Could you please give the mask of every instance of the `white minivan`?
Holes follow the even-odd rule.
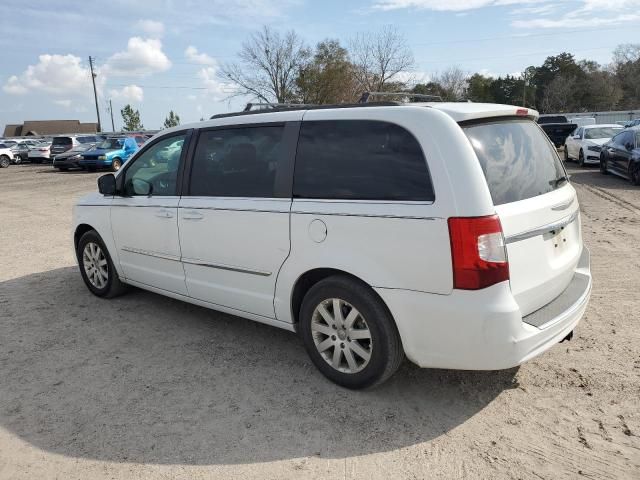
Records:
[[[555,149],[535,122],[536,111],[505,105],[465,103],[369,104],[291,109],[219,115],[208,121],[164,130],[148,141],[117,173],[99,178],[99,191],[82,198],[74,208],[74,245],[82,276],[89,290],[100,297],[116,297],[129,285],[299,333],[314,364],[328,378],[348,388],[364,388],[380,383],[393,374],[405,357],[422,367],[482,370],[513,368],[571,336],[587,306],[591,289],[589,254],[582,242],[578,199]]]

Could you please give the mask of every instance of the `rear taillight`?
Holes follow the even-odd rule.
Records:
[[[502,229],[499,218],[495,215],[480,217],[453,217],[448,219],[452,257],[454,288],[458,289],[473,290],[481,289],[509,279],[509,271]]]

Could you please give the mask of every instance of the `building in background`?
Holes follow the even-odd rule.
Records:
[[[98,133],[98,124],[93,122],[89,123],[82,123],[78,120],[41,120],[37,121],[26,121],[22,124],[7,124],[5,127],[3,137],[33,136],[52,135],[60,134],[83,133]]]

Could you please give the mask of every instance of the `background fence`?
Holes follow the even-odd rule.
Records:
[[[632,120],[640,117],[640,110],[626,110],[624,111],[613,111],[591,112],[561,113],[556,114],[559,115],[563,115],[568,118],[575,117],[591,117],[595,118],[597,124],[603,124],[620,122]]]

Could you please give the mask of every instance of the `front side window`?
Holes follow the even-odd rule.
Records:
[[[598,128],[593,128],[585,130],[585,139],[593,139],[610,138],[614,136],[614,135],[622,130],[622,128],[612,127],[600,127]]]
[[[178,170],[182,153],[182,146],[186,137],[186,133],[184,134],[171,136],[160,140],[135,158],[130,166],[124,173],[124,196],[148,195],[159,196],[173,196],[177,194],[177,180]],[[180,142],[176,148],[176,141]]]
[[[484,173],[494,205],[500,205],[530,198],[550,192],[562,186],[566,181],[566,174],[557,153],[543,132],[532,120],[499,120],[465,126],[464,130],[475,152]]]
[[[316,121],[302,122],[296,158],[294,182],[294,196],[300,198],[359,200],[419,201],[434,201],[434,194],[426,161],[421,148],[414,136],[402,127],[388,122],[355,120],[340,120],[336,121]]]
[[[284,126],[270,126],[246,127],[201,131],[194,157],[190,181],[190,195],[195,196],[232,197],[256,197],[271,198],[275,196],[275,181],[277,166],[285,152],[283,141]]]

